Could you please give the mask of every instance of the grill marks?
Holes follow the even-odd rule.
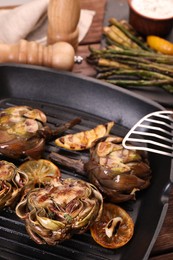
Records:
[[[1,211],[0,216],[0,240],[1,256],[8,257],[9,258],[13,256],[13,259],[27,259],[29,260],[34,259],[45,260],[49,259],[53,260],[87,259],[94,260],[115,259],[114,251],[107,250],[102,248],[95,243],[88,232],[82,235],[77,235],[61,244],[54,246],[43,245],[40,247],[30,239],[26,232],[24,223],[17,217],[15,213],[6,209]],[[60,124],[79,116],[82,120],[80,124],[75,125],[72,129],[68,129],[65,134],[69,134],[78,132],[93,128],[98,124],[103,124],[109,121],[77,110],[73,110],[69,108],[55,105],[28,100],[12,99],[8,99],[0,101],[0,111],[11,106],[24,105],[42,110],[46,115],[48,120],[48,124],[52,128],[56,128]],[[68,151],[55,145],[54,140],[47,143],[44,155],[44,158],[48,159],[50,152],[57,152],[75,159],[83,158],[86,160],[89,155],[88,151]],[[60,170],[62,173],[63,178],[73,177],[87,180],[86,176],[81,176],[67,167],[59,166]],[[12,161],[16,164],[21,164],[21,161]],[[3,156],[0,156],[0,159],[8,159]],[[122,132],[121,128],[119,132]]]

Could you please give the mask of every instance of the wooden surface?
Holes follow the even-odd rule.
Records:
[[[89,44],[90,45],[96,48],[99,48],[101,39],[102,37],[102,27],[104,19],[107,1],[107,0],[96,1],[94,0],[81,0],[81,9],[94,10],[95,14],[93,18],[92,25],[84,38],[81,42],[80,45],[77,50],[76,55],[79,55],[83,57],[83,61],[81,65],[75,64],[75,65],[73,69],[73,72],[78,73],[82,73],[88,76],[93,76],[95,75],[95,71],[92,67],[87,64],[86,59],[89,53],[88,48]],[[0,6],[0,10],[3,9],[12,9],[18,6],[14,5],[8,5],[6,6],[2,5],[4,6]]]
[[[86,9],[95,10],[96,12],[90,29],[86,36],[78,47],[76,54],[82,56],[84,60],[83,60],[82,64],[75,64],[74,69],[73,67],[73,72],[89,76],[94,77],[96,71],[91,66],[86,63],[86,58],[89,54],[89,46],[96,48],[100,48],[100,44],[102,36],[102,32],[104,17],[105,16],[107,0],[96,1],[94,0],[81,0],[81,8]],[[170,194],[170,197],[168,211],[159,235],[154,245],[149,258],[151,260],[173,260],[173,189]],[[133,260],[132,256],[128,257]],[[141,244],[142,242],[142,236],[141,238]],[[163,173],[164,175],[164,168]]]
[[[90,43],[96,43],[100,37],[102,36],[98,34],[103,31],[102,30],[101,25],[107,25],[110,18],[113,17],[120,19],[128,20],[128,16],[129,11],[128,7],[127,0],[107,0],[106,8],[103,10],[102,8],[105,3],[105,1],[99,1],[99,3],[97,3],[93,1],[85,0],[85,7],[87,3],[87,1],[89,2],[88,6],[94,10],[96,10],[97,9],[95,18],[94,19],[92,26],[89,32],[87,33],[91,36],[90,37],[86,36],[85,41],[86,44],[88,40],[89,42]],[[173,95],[172,95],[160,88],[156,87],[150,87],[150,91],[146,86],[145,91],[144,88],[135,88],[133,91],[134,93],[139,94],[148,99],[148,98],[160,103],[165,107],[167,107],[172,108],[173,106]],[[85,70],[85,74],[93,76],[95,72],[85,64],[85,60],[81,67],[84,66]],[[80,49],[82,47],[80,46],[79,45],[80,52],[81,53],[82,53],[84,57],[88,55],[88,51],[85,44],[85,48]],[[172,41],[173,41],[173,29],[172,32],[169,36],[168,39]],[[80,66],[75,66],[75,72],[80,72],[81,68],[78,67]],[[103,19],[102,14],[104,14],[104,22]],[[97,38],[96,36],[93,32],[97,33]],[[83,3],[83,0],[80,1]],[[103,21],[103,24],[100,23]]]
[[[156,241],[152,251],[151,254],[152,257],[150,258],[153,260],[172,260],[173,258],[173,216],[173,189],[172,189],[170,194],[169,205],[166,217],[164,223],[162,227],[159,235]]]
[[[102,35],[103,21],[103,17],[105,14],[106,5],[106,1],[85,0],[81,0],[82,4],[86,8],[96,11],[96,15],[93,21],[93,23],[82,45],[78,46],[77,55],[81,55],[84,59],[83,63],[79,65],[75,64],[73,72],[78,73],[89,76],[94,77],[96,71],[92,67],[88,65],[85,59],[89,54],[88,46],[96,48],[100,48],[100,42]],[[160,232],[158,237],[154,245],[149,258],[151,260],[173,260],[173,189],[170,194],[169,206],[168,209],[167,214]],[[142,236],[141,238],[141,244],[142,242]],[[129,257],[132,259],[133,260],[133,257]],[[164,168],[163,173],[164,175]]]
[[[98,1],[90,0],[81,0],[81,8],[84,9],[93,10],[96,12],[93,19],[92,25],[89,30],[87,34],[83,40],[78,47],[76,54],[82,56],[84,60],[83,60],[82,64],[78,65],[79,64],[75,64],[73,71],[73,72],[78,73],[82,73],[88,76],[93,76],[95,75],[95,71],[92,67],[87,64],[86,59],[86,58],[89,54],[88,46],[91,46],[95,48],[99,48],[102,36],[102,34],[103,24],[107,1],[105,0]]]

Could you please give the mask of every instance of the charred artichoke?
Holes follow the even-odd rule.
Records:
[[[135,192],[146,188],[149,186],[151,177],[151,170],[147,159],[144,153],[140,151],[130,150],[123,148],[122,143],[122,138],[113,136],[109,136],[97,141],[95,144],[95,146],[90,149],[90,159],[85,165],[85,170],[87,171],[89,179],[101,192],[113,202],[117,203],[129,200],[135,198]]]
[[[103,205],[103,201],[102,196],[98,190],[93,185],[83,181],[69,178],[55,183],[55,185],[47,186],[44,188],[38,188],[34,189],[28,193],[25,198],[23,198],[16,208],[16,213],[21,219],[25,220],[27,232],[34,241],[39,244],[47,243],[48,244],[53,245],[69,238],[75,233],[80,234],[88,230],[92,223],[98,220],[101,216]]]
[[[54,161],[67,166],[73,169],[80,174],[85,175],[87,174],[89,181],[93,184],[100,190],[103,195],[113,202],[118,203],[133,199],[135,198],[135,192],[146,188],[149,186],[151,177],[151,170],[146,156],[143,152],[134,150],[128,150],[122,147],[122,138],[115,136],[108,136],[96,140],[91,149],[90,150],[90,156],[88,161],[86,162],[79,160],[71,159],[56,153],[50,153],[50,159]]]
[[[11,107],[4,110],[0,112],[0,153],[8,157],[17,159],[23,157],[30,157],[35,159],[39,159],[44,150],[45,142],[50,136],[59,134],[59,133],[64,131],[68,128],[79,122],[79,119],[75,119],[65,124],[60,126],[54,131],[50,129],[46,123],[47,119],[45,114],[41,111],[27,106],[14,106],[16,107]]]
[[[2,160],[1,162],[0,160],[0,208],[7,207],[7,206],[13,208],[20,198],[20,195],[21,197],[25,185],[27,184],[28,180],[27,175],[26,177],[25,173],[20,172],[16,166],[12,163]]]

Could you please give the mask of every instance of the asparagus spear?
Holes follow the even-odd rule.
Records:
[[[110,26],[104,28],[104,34],[106,38],[107,45],[106,48],[99,50],[94,49],[90,47],[90,54],[87,58],[87,61],[92,64],[94,64],[97,74],[96,78],[104,80],[110,83],[124,87],[138,87],[143,86],[147,87],[154,86],[158,86],[164,89],[170,93],[173,93],[173,56],[168,55],[164,55],[151,50],[142,39],[137,36],[134,31],[128,29],[128,24],[117,20],[113,18],[109,20]]]
[[[128,68],[132,67],[133,68],[146,70],[150,70],[171,76],[173,77],[173,57],[169,57],[169,55],[151,55],[147,52],[143,52],[139,53],[135,51],[133,56],[132,56],[133,51],[123,50],[124,51],[116,50],[95,50],[91,48],[90,51],[91,51],[91,55],[87,58],[88,62],[90,63],[94,61],[95,65],[104,66],[116,67],[120,68],[121,67]],[[149,54],[147,57],[147,53]],[[152,58],[152,63],[151,61]]]
[[[152,51],[148,46],[134,35],[129,31],[124,27],[126,26],[124,26],[114,18],[112,18],[109,20],[110,24],[114,25],[118,28],[133,41],[143,49],[145,50]]]
[[[163,85],[167,85],[173,84],[173,79],[171,80],[161,80],[163,79],[159,80],[158,79],[156,80],[106,80],[106,81],[115,85],[126,87],[128,86],[129,87],[141,87],[145,86],[146,87],[156,86],[160,86],[162,87]],[[173,89],[173,86],[171,85],[172,87]]]
[[[173,86],[171,85],[163,85],[162,88],[168,92],[172,94],[173,94]]]
[[[118,48],[113,48],[98,50],[94,49],[90,47],[89,49],[92,55],[92,56],[99,57],[104,57],[107,55],[109,55],[109,57],[116,57],[118,54],[122,56],[136,57],[140,58],[138,59],[144,58],[148,60],[153,61],[160,63],[168,64],[173,65],[173,56],[169,55],[165,55],[157,53],[151,53],[147,51],[140,51],[132,49],[127,50]]]
[[[107,59],[102,58],[98,59],[97,64],[97,65],[102,66],[106,67],[105,66],[116,68],[125,68],[129,69],[128,68],[130,69],[130,66],[127,65],[119,62]]]
[[[153,62],[150,63],[139,59],[135,59],[135,60],[136,61],[124,59],[126,60],[121,59],[116,61],[117,60],[103,58],[95,59],[93,57],[92,62],[88,58],[88,62],[94,64],[98,66],[118,68],[125,68],[130,69],[130,68],[138,70],[141,69],[148,71],[158,72],[158,73],[172,77],[173,77],[173,70],[172,66],[168,66]]]
[[[112,26],[106,27],[103,28],[103,31],[106,36],[112,40],[115,44],[117,43],[122,45],[127,48],[132,48],[141,49],[141,47],[139,46],[123,33],[120,29],[113,25]]]
[[[127,80],[129,77],[130,76],[134,76],[139,79],[139,78],[144,79],[158,79],[169,80],[169,81],[173,80],[171,77],[161,74],[156,72],[143,70],[127,69],[116,69],[112,70],[103,72],[97,74],[97,78],[100,79],[107,79],[111,78],[111,77],[116,75],[121,76],[126,76]]]

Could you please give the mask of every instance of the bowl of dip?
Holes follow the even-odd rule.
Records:
[[[129,10],[129,23],[133,26],[135,30],[144,36],[151,35],[155,35],[164,37],[164,36],[168,35],[173,27],[173,0],[156,0],[158,1],[150,0],[128,0]]]

